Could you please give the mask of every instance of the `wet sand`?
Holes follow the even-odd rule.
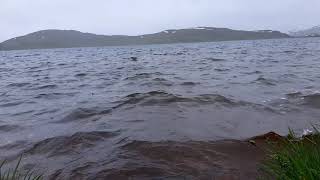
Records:
[[[180,179],[201,179],[205,180],[210,179],[256,179],[264,174],[261,169],[261,163],[266,159],[269,146],[267,142],[274,141],[279,141],[282,137],[272,132],[264,135],[255,137],[248,140],[241,141],[237,140],[226,140],[214,142],[164,142],[158,142],[154,143],[137,141],[131,143],[123,147],[124,150],[130,152],[125,155],[127,159],[131,159],[131,161],[120,169],[113,169],[99,172],[93,179]]]
[[[245,140],[225,140],[208,142],[202,141],[189,141],[185,142],[171,141],[150,142],[146,141],[132,141],[128,143],[125,139],[119,141],[114,139],[118,133],[96,132],[90,133],[77,133],[71,136],[53,138],[42,141],[34,145],[23,153],[22,168],[26,170],[31,169],[44,173],[45,179],[56,180],[72,179],[83,180],[89,179],[96,180],[102,180],[106,179],[117,180],[166,179],[174,180],[197,179],[203,180],[220,179],[224,180],[251,179],[256,179],[262,175],[261,164],[266,158],[270,147],[268,142],[273,141],[278,141],[283,138],[275,133],[270,133]],[[12,156],[11,165],[15,165],[14,164],[20,156]],[[109,148],[112,143],[118,144]],[[117,149],[113,148],[117,145]]]

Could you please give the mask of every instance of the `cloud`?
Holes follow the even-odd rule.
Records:
[[[271,0],[267,1],[249,0],[140,0],[45,0],[0,0],[0,24],[1,30],[0,37],[0,41],[17,36],[44,29],[72,29],[101,34],[125,34],[132,35],[156,32],[166,29],[200,26],[231,27],[230,28],[251,30],[256,29],[276,29],[284,31],[295,29],[308,28],[312,26],[320,24],[318,20],[320,16],[320,12],[318,9],[320,6],[320,0]]]

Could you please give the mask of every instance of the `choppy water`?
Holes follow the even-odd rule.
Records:
[[[156,166],[159,171],[167,172],[167,167],[148,163],[148,167],[142,165],[148,161],[141,158],[134,159],[128,149],[136,147],[136,143],[149,144],[166,141],[179,142],[195,141],[204,142],[225,139],[243,139],[270,131],[286,134],[289,126],[299,132],[313,124],[319,122],[320,112],[320,38],[308,38],[306,39],[290,39],[187,44],[119,47],[62,49],[14,51],[0,52],[0,159],[4,158],[15,159],[22,151],[25,155],[24,161],[27,167],[39,166],[48,174],[53,174],[60,178],[72,176],[79,178],[100,177],[128,172],[122,167],[130,167],[135,170],[154,173],[156,177],[158,172],[151,168]],[[129,159],[132,164],[128,165]]]

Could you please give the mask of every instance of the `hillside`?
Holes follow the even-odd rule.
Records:
[[[290,33],[291,36],[300,37],[320,37],[320,26],[314,26],[316,27],[312,27],[312,28],[299,31],[293,32]]]
[[[60,48],[83,47],[117,46],[124,45],[133,45],[156,44],[184,43],[195,42],[208,42],[217,41],[240,40],[268,39],[275,38],[288,38],[289,35],[276,31],[267,30],[257,31],[247,31],[235,30],[224,28],[200,27],[196,28],[175,30],[168,30],[157,33],[137,36],[129,36],[119,35],[113,36],[99,35],[70,30],[45,30],[36,32],[19,37],[14,38],[0,43],[0,50],[11,50],[34,49]]]

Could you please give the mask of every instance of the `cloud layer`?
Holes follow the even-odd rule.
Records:
[[[17,36],[44,29],[71,29],[100,34],[122,34],[133,35],[157,32],[165,29],[182,28],[200,26],[227,27],[237,29],[255,30],[258,29],[274,29],[285,31],[307,28],[320,24],[319,18],[320,16],[320,0],[272,0],[265,1],[251,0],[144,0],[48,0],[0,0],[0,28],[1,26],[0,41],[2,41]]]

